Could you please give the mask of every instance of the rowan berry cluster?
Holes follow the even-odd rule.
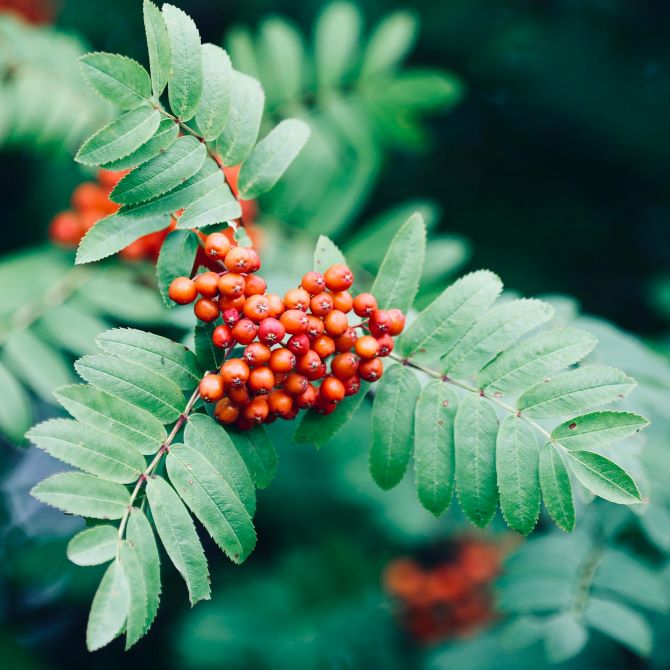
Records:
[[[384,586],[387,592],[397,600],[400,618],[404,628],[418,641],[425,644],[437,643],[453,637],[466,635],[490,622],[493,616],[491,587],[494,579],[499,574],[502,555],[501,548],[495,544],[478,539],[465,538],[437,551],[432,551],[418,559],[410,558],[399,558],[388,564],[384,573]]]
[[[404,329],[405,315],[398,309],[380,310],[370,292],[353,296],[349,291],[355,279],[350,269],[341,263],[330,267],[324,273],[308,272],[302,279],[299,287],[289,290],[283,297],[267,292],[266,282],[256,273],[260,268],[259,256],[253,249],[235,246],[225,234],[216,232],[207,237],[203,245],[207,258],[219,261],[221,270],[204,272],[193,277],[178,277],[169,286],[169,297],[180,305],[194,302],[194,312],[199,320],[209,323],[219,322],[213,330],[212,341],[215,347],[225,350],[225,359],[218,372],[205,375],[200,384],[200,396],[215,404],[214,415],[220,422],[244,429],[279,418],[293,420],[300,410],[311,408],[325,414],[332,413],[340,401],[359,392],[362,381],[375,382],[384,374],[381,358],[391,353],[396,335]],[[348,315],[353,311],[359,323],[350,324]],[[236,346],[243,347],[237,356],[229,356]]]

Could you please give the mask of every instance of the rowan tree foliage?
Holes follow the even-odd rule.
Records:
[[[74,368],[84,383],[66,383],[54,395],[72,418],[48,420],[33,427],[26,436],[37,446],[76,469],[47,477],[31,491],[38,500],[86,519],[87,526],[68,545],[68,558],[80,566],[108,564],[92,603],[87,630],[87,648],[96,651],[123,633],[129,649],[150,629],[159,608],[161,585],[160,546],[186,583],[191,604],[211,598],[208,567],[194,517],[233,563],[242,563],[255,548],[256,491],[272,484],[278,456],[262,424],[277,418],[298,420],[294,441],[322,446],[373,396],[369,472],[384,491],[398,485],[412,464],[419,502],[437,517],[447,510],[455,493],[463,513],[475,526],[486,527],[500,508],[507,525],[525,536],[533,531],[543,503],[558,527],[569,532],[576,526],[573,488],[627,506],[643,501],[638,486],[611,446],[647,427],[647,418],[614,405],[633,391],[637,382],[618,368],[581,362],[596,346],[596,337],[580,327],[552,325],[556,309],[548,302],[504,295],[502,281],[488,269],[473,272],[444,287],[427,306],[415,304],[427,252],[427,229],[421,213],[412,214],[389,241],[377,274],[370,280],[323,234],[315,246],[313,270],[281,298],[256,274],[263,264],[242,224],[240,200],[255,199],[273,188],[310,139],[309,122],[286,117],[272,127],[263,122],[265,93],[257,78],[234,69],[224,48],[202,42],[193,20],[171,4],[158,7],[146,0],[143,6],[150,69],[122,55],[95,52],[81,57],[82,72],[93,89],[117,108],[118,114],[82,144],[75,158],[84,165],[127,172],[109,196],[121,208],[90,227],[77,250],[76,291],[84,291],[101,278],[92,264],[121,250],[139,237],[165,229],[175,220],[157,263],[157,284],[168,308],[196,301],[192,347],[136,328],[109,328],[96,337],[97,350],[78,359]],[[371,47],[361,74],[370,77],[381,55]],[[600,620],[598,601],[581,607],[588,621]],[[292,83],[276,80],[273,95],[297,93]],[[232,189],[223,169],[240,165],[237,182]],[[4,345],[39,350],[40,344],[19,339]],[[321,65],[321,77],[334,82],[346,68],[334,72]],[[113,294],[117,279],[112,275],[104,280]]]

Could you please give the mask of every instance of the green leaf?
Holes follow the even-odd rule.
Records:
[[[618,369],[601,366],[589,365],[562,374],[532,386],[517,399],[517,408],[529,416],[540,418],[547,418],[574,414],[593,407],[611,403],[628,395],[636,386],[636,381]]]
[[[213,371],[219,368],[223,359],[223,350],[215,346],[212,341],[212,334],[215,327],[215,323],[197,323],[194,330],[194,344],[196,357],[200,368],[204,371]]]
[[[484,367],[477,375],[477,385],[487,391],[506,394],[520,391],[537,382],[559,369],[578,362],[592,350],[597,341],[593,335],[579,329],[569,327],[549,330],[522,341],[503,352]]]
[[[343,81],[350,72],[355,63],[361,38],[362,17],[360,11],[356,5],[348,2],[333,2],[325,7],[316,22],[314,44],[317,77],[320,87],[325,88],[337,86]]]
[[[104,332],[97,337],[96,341],[102,350],[119,358],[141,366],[158,373],[168,378],[182,389],[191,390],[198,384],[201,378],[201,372],[194,354],[186,347],[167,338],[143,331],[130,328],[115,328]]]
[[[32,422],[32,413],[29,399],[23,388],[4,365],[0,362],[0,432],[4,433],[10,441],[21,442],[25,432],[30,426]]]
[[[238,180],[239,196],[244,199],[253,199],[270,190],[277,182],[300,152],[307,141],[310,133],[309,126],[303,121],[296,119],[287,119],[282,121],[274,128],[258,143],[249,156],[243,163],[240,170]]]
[[[641,496],[635,483],[628,473],[612,461],[596,453],[588,451],[567,451],[570,467],[578,481],[593,493],[609,501],[622,504],[641,503]]]
[[[162,11],[169,37],[171,58],[170,76],[168,82],[168,92],[171,111],[182,121],[187,121],[193,117],[198,107],[201,98],[203,86],[203,66],[200,37],[197,27],[191,18],[181,10],[169,4],[163,4]]]
[[[533,529],[539,516],[540,508],[540,485],[538,476],[539,458],[538,443],[534,430],[521,418],[509,413],[501,424],[496,443],[496,461],[495,465],[501,510],[506,521],[511,528],[524,535],[528,535]]]
[[[148,412],[92,386],[84,384],[75,384],[58,388],[54,394],[59,403],[77,420],[100,431],[115,437],[133,446],[142,454],[154,454],[168,436],[161,422]]]
[[[126,577],[118,562],[114,560],[104,574],[94,597],[88,621],[86,635],[86,643],[89,651],[94,651],[108,644],[122,632],[126,619],[130,602],[130,591]]]
[[[213,160],[206,160],[198,172],[175,188],[151,201],[129,207],[123,207],[119,213],[129,216],[143,218],[163,214],[173,213],[191,204],[211,191],[225,185],[225,179],[222,172]]]
[[[375,28],[366,47],[361,70],[361,77],[367,77],[385,73],[393,69],[402,61],[413,46],[418,32],[418,20],[415,14],[405,11],[397,11],[383,18]]]
[[[200,105],[195,116],[196,123],[201,135],[208,141],[215,140],[222,131],[226,123],[230,106],[231,93],[232,66],[228,54],[221,48],[212,44],[202,44],[203,85]]]
[[[415,411],[415,434],[414,439],[415,478],[419,500],[423,506],[436,516],[440,516],[449,506],[453,492],[454,478],[454,420],[458,403],[458,396],[441,380],[432,380],[422,390],[417,401]]]
[[[80,242],[77,250],[76,261],[78,265],[97,261],[118,252],[142,236],[165,229],[170,223],[169,217],[165,215],[142,218],[117,213],[107,216],[96,223],[85,235]]]
[[[372,437],[369,458],[370,472],[376,483],[384,490],[389,490],[398,484],[404,476],[410,456],[414,437],[414,408],[420,392],[420,387],[415,375],[410,369],[401,365],[392,365],[387,368],[377,387],[372,414]]]
[[[131,153],[124,157],[102,164],[105,169],[116,171],[139,166],[163,152],[178,138],[179,126],[171,119],[162,119],[158,127],[153,136]]]
[[[66,513],[92,518],[103,519],[121,519],[130,502],[130,495],[126,487],[118,483],[106,481],[92,475],[75,472],[63,472],[51,476],[37,484],[31,491],[31,495],[41,502],[57,508]]]
[[[170,559],[184,579],[188,589],[191,606],[199,601],[210,599],[209,573],[206,559],[192,520],[186,508],[175,491],[165,480],[158,476],[152,476],[147,481],[146,494],[158,534]]]
[[[83,55],[80,60],[83,75],[92,87],[102,96],[123,110],[130,110],[147,101],[151,95],[151,83],[148,72],[136,61],[123,55],[100,52],[96,52]]]
[[[83,310],[77,308],[68,303],[62,303],[48,309],[43,313],[38,323],[38,327],[47,337],[49,341],[78,356],[87,353],[93,353],[95,349],[94,341],[96,336],[109,326],[105,322]]]
[[[265,489],[275,477],[278,458],[276,450],[270,441],[265,430],[261,425],[250,430],[244,431],[235,431],[231,430],[228,434],[245,463],[255,485],[259,489]]]
[[[124,177],[116,186],[110,195],[111,199],[119,204],[130,205],[137,204],[157,197],[180,185],[199,171],[205,161],[206,155],[206,146],[191,135],[186,135],[176,140],[167,150],[142,165]]]
[[[168,82],[171,69],[171,60],[170,41],[164,18],[157,6],[148,0],[144,0],[143,7],[144,22],[148,51],[151,75],[151,81],[154,99],[158,100]]]
[[[158,128],[160,121],[160,113],[149,106],[140,106],[119,117],[98,131],[83,144],[74,159],[83,164],[93,166],[107,164],[124,158],[134,152],[146,142],[150,140]]]
[[[216,144],[216,150],[223,164],[227,166],[237,165],[246,159],[256,142],[263,113],[264,103],[264,94],[260,83],[254,78],[233,70],[231,80],[231,98],[229,111],[223,131],[218,138]]]
[[[324,235],[320,235],[317,241],[314,253],[314,271],[323,272],[331,266],[337,264],[346,264],[346,260],[343,254],[337,245]]]
[[[198,452],[209,465],[211,471],[221,476],[225,480],[244,506],[250,517],[255,513],[256,505],[255,489],[251,476],[241,455],[225,430],[207,414],[193,414],[189,417],[184,434],[184,443],[192,450]]]
[[[108,434],[70,419],[51,419],[35,426],[27,433],[27,437],[32,443],[52,456],[68,464],[104,479],[121,483],[130,483],[136,481],[145,468],[145,461],[141,454],[132,446]]]
[[[177,222],[177,227],[181,229],[186,228],[200,228],[237,219],[242,216],[242,210],[239,203],[232,193],[228,185],[224,183],[189,205]]]
[[[86,528],[74,536],[68,543],[66,552],[69,560],[80,566],[89,566],[98,565],[112,560],[116,553],[118,542],[118,531],[114,526],[103,524]]]
[[[122,360],[110,355],[102,354],[83,357],[75,362],[75,368],[80,376],[94,386],[148,411],[164,423],[170,423],[177,420],[184,405],[184,397],[177,385],[167,378],[144,367]]]
[[[653,634],[651,628],[644,618],[629,608],[618,603],[592,596],[588,601],[584,613],[584,619],[590,626],[641,656],[647,656],[652,652]]]
[[[571,483],[564,461],[559,451],[550,444],[546,444],[540,451],[539,476],[543,500],[547,510],[558,527],[565,531],[570,532],[575,528],[575,514]]]
[[[388,249],[371,289],[371,293],[376,297],[380,309],[397,308],[406,313],[412,305],[418,289],[425,254],[426,230],[422,216],[414,213],[403,225],[393,239]]]
[[[336,411],[328,415],[322,415],[315,412],[305,412],[295,433],[293,439],[294,443],[310,443],[321,449],[351,418],[363,403],[367,390],[365,382],[361,382],[361,389],[358,394],[344,398],[339,404]]]
[[[167,308],[173,308],[177,305],[168,297],[168,290],[172,281],[179,276],[191,276],[199,244],[196,233],[189,230],[175,230],[168,234],[162,245],[156,266],[157,284]]]
[[[544,626],[545,647],[548,659],[552,663],[561,663],[577,655],[584,647],[588,640],[588,633],[585,627],[575,618],[575,614],[567,612],[550,618],[546,622]]]
[[[661,576],[659,572],[651,569],[636,556],[617,549],[609,549],[604,552],[599,564],[592,583],[592,587],[595,591],[615,594],[631,604],[663,613],[666,613],[670,604],[667,590],[659,587]]]
[[[442,361],[444,371],[453,376],[467,377],[479,370],[501,351],[509,347],[519,337],[549,320],[554,316],[554,309],[547,303],[532,299],[520,299],[504,303],[492,309],[482,316],[469,331],[462,336],[447,352]]]
[[[38,337],[30,330],[13,331],[6,340],[2,355],[4,362],[14,375],[47,403],[53,403],[53,391],[59,386],[72,381],[72,373],[61,352],[54,348]]]
[[[293,24],[278,16],[269,16],[262,21],[259,28],[257,52],[269,101],[276,105],[285,102],[289,104],[301,96],[305,87],[304,76],[305,63],[307,59],[303,42],[302,35]]]
[[[645,428],[650,424],[646,418],[633,413],[620,411],[601,411],[583,415],[567,421],[560,425],[552,431],[552,438],[566,448],[572,450],[582,450],[611,444],[631,436]]]
[[[438,357],[456,343],[473,325],[478,317],[486,311],[502,291],[502,283],[496,275],[486,270],[481,270],[464,276],[450,286],[424,310],[419,314],[399,340],[398,348],[403,354],[416,360],[430,360]]]
[[[126,626],[126,651],[130,648],[141,638],[144,633],[147,615],[147,588],[142,567],[134,545],[127,541],[120,543],[119,560],[128,584],[129,592],[129,603]]]
[[[245,560],[255,546],[256,536],[251,518],[235,492],[221,474],[211,468],[211,464],[201,453],[185,445],[173,445],[167,459],[167,472],[174,487],[217,544],[232,561],[239,564]]]
[[[133,546],[143,572],[146,598],[146,615],[143,632],[146,632],[154,621],[158,608],[161,589],[160,574],[160,560],[152,528],[143,512],[138,507],[132,507],[129,516],[126,534],[127,539]]]
[[[498,498],[496,483],[496,442],[498,430],[498,417],[490,402],[481,396],[469,395],[459,403],[454,425],[456,490],[460,504],[465,514],[472,523],[482,528],[488,525],[495,514]]]

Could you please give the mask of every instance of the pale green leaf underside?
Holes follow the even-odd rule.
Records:
[[[4,433],[9,439],[17,442],[22,440],[25,432],[32,422],[32,415],[29,398],[23,388],[4,365],[0,362],[0,432]]]
[[[319,272],[324,273],[331,265],[342,264],[346,265],[346,260],[344,255],[336,244],[325,235],[320,235],[315,246],[313,270]]]
[[[259,489],[264,489],[271,483],[276,473],[278,457],[276,450],[270,441],[264,428],[260,426],[247,431],[232,431],[228,434],[242,457],[249,471],[255,485]]]
[[[171,64],[171,54],[169,37],[163,16],[157,6],[148,0],[144,0],[143,7],[144,24],[148,50],[153,96],[157,101],[166,86],[170,74]]]
[[[242,210],[240,205],[227,184],[223,183],[188,206],[177,222],[177,228],[186,229],[200,228],[241,218]]]
[[[162,119],[158,127],[153,136],[131,153],[124,157],[102,164],[103,168],[115,171],[136,167],[150,160],[168,148],[177,139],[179,131],[179,127],[172,119]]]
[[[83,566],[97,565],[112,560],[115,556],[118,543],[118,530],[113,526],[104,524],[87,528],[72,537],[67,546],[67,556],[69,560],[78,565]]]
[[[578,481],[593,493],[611,502],[623,504],[629,504],[641,502],[641,496],[634,481],[619,465],[599,454],[588,451],[567,451],[570,468]]]
[[[215,140],[224,128],[230,107],[232,68],[229,56],[224,50],[214,44],[202,44],[203,83],[202,94],[199,107],[195,115],[196,124],[202,136],[209,141]]]
[[[147,587],[138,555],[133,544],[124,540],[120,545],[119,552],[119,560],[128,584],[130,597],[126,625],[126,650],[133,646],[143,635],[147,616]]]
[[[558,450],[550,444],[545,444],[540,450],[539,477],[543,501],[550,515],[559,528],[568,532],[574,530],[575,520],[575,514],[571,483],[563,458]]]
[[[86,643],[89,651],[94,651],[104,646],[110,642],[122,632],[126,619],[130,602],[130,591],[126,577],[119,563],[115,560],[108,568],[103,577],[94,597],[88,621],[86,635]]]
[[[619,603],[591,596],[588,601],[584,613],[584,618],[590,626],[640,655],[645,656],[649,655],[652,649],[653,635],[651,628],[644,618],[633,610]]]
[[[650,423],[646,418],[630,412],[616,411],[599,411],[576,417],[565,422],[554,429],[551,434],[552,438],[568,449],[575,450],[590,449],[599,446],[608,445],[629,437],[647,427]]]

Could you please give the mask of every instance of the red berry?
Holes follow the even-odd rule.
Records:
[[[323,274],[313,271],[304,275],[301,281],[301,285],[303,289],[307,290],[310,294],[314,295],[323,291],[326,286],[325,280]]]
[[[339,354],[334,357],[331,362],[331,371],[337,378],[343,381],[350,378],[357,373],[359,365],[359,358],[354,354],[349,352]]]
[[[369,293],[361,293],[353,299],[353,309],[357,316],[364,317],[369,317],[377,308],[377,301],[373,295]]]
[[[252,342],[246,346],[243,353],[243,357],[249,366],[253,368],[264,365],[270,360],[271,354],[270,348],[266,345],[260,342]]]
[[[309,307],[310,303],[310,295],[304,288],[296,288],[288,291],[284,297],[284,304],[286,309],[306,311]]]
[[[243,406],[247,404],[251,401],[251,397],[248,389],[246,385],[235,387],[228,387],[227,390],[228,395],[235,404],[239,406]]]
[[[337,378],[332,376],[328,376],[322,382],[319,390],[320,394],[326,402],[339,402],[345,397],[345,387],[342,381]]]
[[[355,351],[357,355],[364,359],[370,359],[376,357],[379,351],[379,341],[370,335],[364,335],[358,339],[355,345]]]
[[[354,347],[358,337],[354,328],[349,327],[346,331],[335,340],[336,344],[336,350],[339,352],[345,352],[349,351]]]
[[[219,348],[229,348],[234,343],[232,332],[229,326],[225,325],[217,325],[212,334],[212,343]]]
[[[219,292],[218,283],[219,278],[217,274],[213,272],[204,272],[196,276],[194,280],[195,287],[199,294],[205,298],[209,298],[211,299],[217,296]]]
[[[325,330],[324,322],[318,317],[313,315],[308,315],[308,323],[307,334],[309,338],[313,339],[323,334]]]
[[[261,423],[268,417],[269,411],[269,407],[267,401],[261,397],[254,398],[244,409],[243,414],[244,418],[251,422],[256,424]]]
[[[245,318],[240,320],[232,329],[233,336],[239,344],[246,345],[252,342],[255,338],[258,331],[258,326],[250,320]]]
[[[334,303],[332,295],[326,292],[322,292],[312,297],[310,303],[310,309],[313,314],[321,317],[325,316],[333,310]]]
[[[214,415],[217,420],[225,424],[230,424],[235,422],[239,415],[239,408],[227,397],[220,399],[217,403],[214,410]]]
[[[354,375],[351,377],[343,381],[345,389],[345,395],[348,396],[354,395],[358,393],[360,389],[360,379],[358,375]]]
[[[235,308],[229,308],[222,311],[221,315],[223,320],[228,326],[232,328],[241,318],[241,314],[239,310]]]
[[[328,268],[324,274],[324,278],[328,289],[332,291],[344,291],[350,288],[354,280],[353,274],[349,268],[342,264],[337,264]]]
[[[295,403],[298,408],[303,409],[313,407],[316,402],[317,398],[317,393],[315,388],[311,384],[307,383],[305,390],[301,394],[296,397]]]
[[[253,393],[260,394],[266,394],[270,392],[274,386],[275,382],[275,378],[271,369],[267,367],[258,367],[251,370],[248,381],[249,388]]]
[[[207,255],[213,258],[218,258],[223,259],[230,250],[231,244],[227,236],[219,232],[211,233],[206,239],[205,244],[205,251]]]
[[[292,334],[298,334],[306,332],[309,324],[307,315],[302,311],[293,309],[289,309],[281,314],[280,320],[287,333]]]
[[[204,322],[211,322],[217,319],[220,312],[218,304],[213,300],[206,298],[201,298],[194,304],[194,313],[198,319]]]
[[[303,394],[310,384],[308,380],[305,376],[292,371],[287,377],[285,381],[283,387],[286,392],[291,395],[296,396]]]
[[[349,326],[348,320],[346,314],[338,310],[333,310],[327,314],[324,319],[324,324],[326,332],[333,337],[339,336],[345,333]]]
[[[170,299],[179,304],[190,304],[197,296],[197,291],[194,281],[187,277],[183,276],[174,279],[169,286],[168,293]]]
[[[256,251],[256,250],[252,248],[247,249],[250,261],[250,266],[248,272],[253,273],[258,271],[261,267],[261,262],[260,257]]]
[[[298,334],[294,335],[288,340],[287,347],[290,351],[297,355],[301,355],[305,353],[310,347],[310,342],[308,336],[305,334]]]
[[[367,360],[361,361],[358,367],[358,376],[366,381],[371,382],[377,381],[383,374],[383,365],[379,357]]]
[[[272,351],[269,364],[271,369],[275,372],[280,373],[290,373],[296,366],[296,355],[288,349],[282,347]]]
[[[318,378],[322,363],[322,361],[318,354],[314,350],[309,350],[304,355],[297,359],[296,370],[310,379],[314,379]]]
[[[272,317],[266,317],[260,323],[258,329],[258,337],[260,341],[271,346],[282,341],[285,336],[286,331],[282,323],[278,320]]]
[[[394,347],[394,341],[390,334],[386,334],[377,338],[379,345],[379,349],[378,356],[383,357],[388,356],[392,351]]]
[[[199,387],[200,396],[207,402],[217,402],[224,396],[224,381],[220,375],[211,373],[205,375],[200,382]]]
[[[239,387],[243,386],[249,378],[250,372],[249,366],[242,360],[238,358],[233,358],[224,362],[221,368],[221,376],[226,386]]]
[[[371,315],[369,321],[369,328],[372,335],[379,336],[389,332],[392,320],[388,312],[384,310],[375,310]]]

